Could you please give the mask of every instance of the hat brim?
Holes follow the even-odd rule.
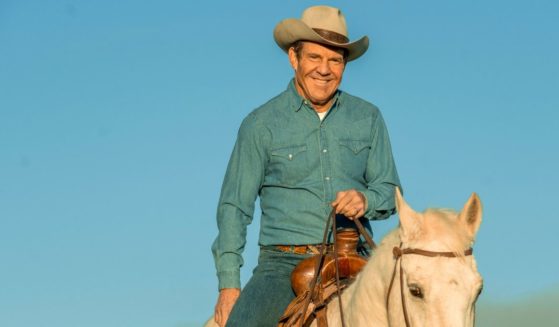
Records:
[[[369,38],[364,36],[354,42],[344,43],[339,43],[333,42],[324,38],[303,22],[297,19],[289,18],[278,23],[274,30],[274,38],[279,47],[288,52],[289,48],[297,41],[308,41],[345,49],[348,51],[347,61],[351,61],[357,59],[366,52],[369,46]]]

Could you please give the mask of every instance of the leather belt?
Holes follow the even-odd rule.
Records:
[[[298,254],[319,254],[322,244],[309,244],[307,245],[278,245],[264,246],[263,249],[273,249],[278,250],[282,252]],[[331,245],[327,245],[326,251],[327,250],[331,249]]]

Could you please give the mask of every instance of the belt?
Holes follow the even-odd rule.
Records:
[[[262,249],[267,249],[278,250],[282,252],[298,254],[319,254],[321,249],[322,244],[309,244],[307,245],[277,245],[263,246]],[[327,245],[326,250],[331,249],[331,245]]]

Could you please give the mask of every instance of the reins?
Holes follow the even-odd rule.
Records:
[[[309,292],[311,293],[305,299],[302,314],[306,313],[310,304],[311,300],[318,296],[316,289],[316,286],[321,276],[320,272],[324,263],[325,254],[328,237],[328,232],[330,228],[330,223],[332,223],[333,247],[333,252],[335,267],[336,291],[339,305],[342,327],[345,327],[344,316],[341,295],[341,290],[339,269],[339,265],[337,243],[337,231],[335,215],[335,209],[332,209],[328,217],[325,228],[322,243],[320,247],[320,251],[319,258],[316,262],[314,272],[314,276],[311,282]],[[353,220],[354,221],[360,234],[364,237],[369,246],[372,250],[376,250],[376,245],[369,234],[362,225],[358,218]],[[300,322],[300,326],[303,327],[305,323],[304,317]]]
[[[322,244],[320,250],[319,258],[316,262],[314,272],[314,276],[311,282],[309,290],[310,294],[305,299],[302,312],[303,316],[300,323],[300,327],[304,327],[305,320],[304,318],[307,311],[312,298],[316,295],[315,292],[316,285],[320,277],[320,270],[323,264],[325,255],[325,248],[327,243],[327,239],[330,222],[334,219],[332,218],[335,214],[336,211],[332,210],[328,217],[327,223],[324,231]]]
[[[453,252],[442,252],[423,250],[422,249],[408,248],[402,249],[402,243],[400,243],[400,246],[395,246],[393,249],[393,254],[396,261],[395,262],[393,271],[386,298],[386,306],[387,312],[389,309],[389,303],[391,291],[393,286],[396,274],[396,270],[399,264],[400,282],[400,291],[402,306],[406,327],[410,327],[410,324],[406,304],[404,293],[404,280],[403,276],[404,274],[401,259],[403,255],[409,254],[413,254],[430,257],[439,257],[454,258],[463,255]],[[473,249],[469,248],[463,252],[464,256],[468,256],[473,254]]]

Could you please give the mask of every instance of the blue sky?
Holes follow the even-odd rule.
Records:
[[[240,121],[250,111],[284,89],[292,75],[286,56],[274,43],[271,30],[282,18],[297,17],[313,1],[22,1],[0,0],[0,258],[1,262],[0,325],[13,326],[182,326],[203,321],[212,311],[217,292],[210,246],[216,234],[215,209],[221,182]],[[486,280],[482,302],[504,303],[559,289],[559,269],[553,244],[559,225],[553,205],[557,201],[559,120],[559,24],[556,18],[559,6],[555,1],[330,1],[325,3],[343,8],[352,39],[368,34],[372,41],[368,54],[347,66],[341,88],[380,106],[389,129],[395,157],[408,202],[419,211],[435,205],[460,209],[472,191],[478,193],[484,204],[484,219],[475,249],[480,271]],[[243,281],[247,280],[255,263],[258,222],[250,226]],[[397,224],[397,217],[373,223],[377,239]]]

